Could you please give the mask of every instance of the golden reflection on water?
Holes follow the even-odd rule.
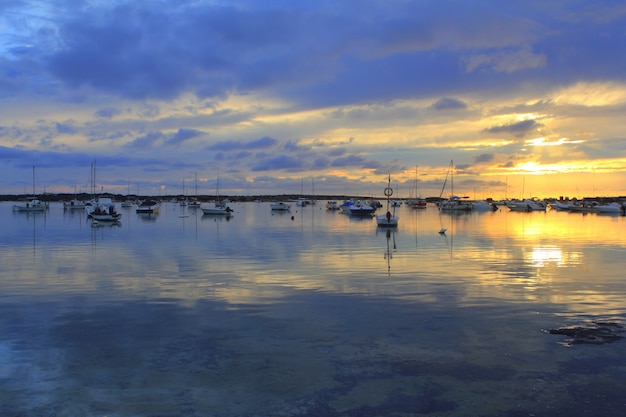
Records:
[[[400,207],[398,230],[378,230],[373,219],[357,220],[316,208],[300,209],[284,216],[270,214],[268,204],[237,205],[234,217],[228,221],[197,216],[180,217],[180,207],[163,205],[159,216],[148,222],[128,210],[120,227],[90,229],[80,217],[63,216],[53,207],[45,217],[12,216],[7,206],[0,205],[0,216],[10,217],[0,237],[0,368],[3,372],[1,401],[16,415],[47,415],[70,404],[85,408],[66,415],[84,415],[98,407],[109,414],[148,415],[165,412],[174,416],[192,408],[199,414],[242,415],[278,415],[315,414],[317,404],[333,404],[328,414],[367,414],[374,405],[384,403],[377,415],[399,414],[418,404],[454,401],[451,411],[424,409],[423,415],[539,414],[577,401],[589,409],[607,404],[607,397],[594,394],[579,400],[569,380],[602,390],[612,386],[619,395],[625,385],[614,375],[623,363],[622,341],[603,346],[584,346],[564,352],[556,338],[540,330],[598,319],[624,320],[626,287],[623,277],[625,263],[624,217],[575,216],[564,213],[477,213],[448,216],[431,206],[422,212]],[[28,412],[42,394],[51,398],[37,413]],[[578,357],[595,370],[586,375],[572,359]],[[501,404],[496,413],[476,404]],[[620,395],[613,401],[616,410],[624,407]],[[589,361],[600,357],[597,368]],[[105,391],[107,401],[96,400]]]
[[[424,210],[399,209],[400,226],[392,231],[377,229],[374,219],[356,219],[316,207],[302,208],[281,215],[269,212],[267,204],[236,205],[236,214],[229,220],[191,215],[182,219],[176,209],[163,208],[153,222],[145,222],[128,211],[121,227],[92,230],[84,225],[85,219],[64,217],[61,223],[52,211],[45,219],[17,218],[25,244],[7,247],[2,254],[5,272],[17,278],[19,282],[1,281],[6,293],[26,291],[30,294],[65,293],[103,294],[109,297],[141,297],[186,300],[213,298],[235,305],[250,303],[272,303],[297,291],[321,291],[330,293],[393,297],[424,302],[440,302],[441,291],[456,291],[460,303],[471,305],[486,301],[561,303],[571,300],[578,305],[578,293],[583,292],[596,305],[601,303],[607,283],[619,283],[623,266],[625,218],[555,212],[537,213],[513,213],[503,209],[496,212],[453,215],[441,213],[433,205]],[[56,240],[56,228],[75,229],[75,236],[68,240]],[[596,286],[589,286],[580,276],[594,276]],[[26,260],[25,253],[35,262],[15,262]],[[438,233],[442,227],[448,228],[445,234]]]

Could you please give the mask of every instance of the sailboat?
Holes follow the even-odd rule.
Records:
[[[201,203],[198,200],[197,175],[197,173],[195,173],[195,199],[191,200],[193,201],[188,202],[188,207],[191,208],[199,208],[201,207]]]
[[[128,181],[128,185],[127,196],[126,200],[121,203],[121,207],[124,208],[129,208],[133,207],[134,203],[132,199],[130,197],[130,181]]]
[[[115,203],[111,198],[99,197],[96,199],[92,197],[92,205],[88,210],[88,217],[92,219],[92,225],[96,225],[100,222],[108,223],[109,222],[118,222],[122,215],[116,211]],[[91,175],[92,183],[91,187],[92,189],[92,196],[95,196],[96,186],[96,163],[95,160],[92,164],[92,171]]]
[[[185,191],[185,180],[183,177],[183,195],[182,200],[180,200],[179,204],[182,208],[183,207],[187,206],[188,203]]]
[[[440,201],[439,204],[439,209],[442,211],[463,211],[467,212],[471,211],[473,207],[471,202],[462,200],[462,197],[456,196],[454,194],[454,185],[453,181],[454,169],[453,161],[451,161],[446,178],[444,182],[440,196],[443,195],[447,181],[448,175],[450,175],[451,181],[451,195],[449,199]]]
[[[13,210],[20,212],[44,212],[48,208],[48,204],[43,202],[36,198],[35,189],[35,168],[33,165],[33,195],[32,199],[24,204],[19,204],[13,205]]]
[[[64,202],[63,206],[65,210],[84,210],[86,207],[85,202],[77,198],[77,194],[76,187],[75,188],[74,197],[72,200]]]
[[[398,225],[399,217],[395,213],[395,205],[390,205],[390,199],[393,194],[393,190],[390,184],[390,174],[388,180],[388,186],[384,189],[384,193],[387,198],[387,209],[385,214],[379,215],[376,216],[377,224],[380,227],[397,227]]]
[[[233,210],[229,208],[224,200],[220,200],[219,185],[219,176],[216,182],[216,192],[217,200],[215,201],[213,206],[209,206],[203,205],[201,207],[203,214],[208,215],[230,216]]]
[[[415,172],[415,178],[412,190],[415,194],[415,197],[410,199],[407,203],[410,208],[419,209],[425,209],[427,206],[427,200],[419,196],[418,191],[417,167],[416,165]]]

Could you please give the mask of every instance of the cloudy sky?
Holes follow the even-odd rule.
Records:
[[[625,1],[579,0],[472,1],[458,0],[322,0],[126,1],[104,0],[0,0],[0,193],[31,193],[35,166],[36,192],[89,191],[91,165],[96,160],[98,188],[108,192],[158,194],[194,193],[196,176],[200,194],[215,193],[218,178],[222,194],[240,195],[297,193],[382,195],[388,173],[401,198],[416,193],[438,197],[450,165],[454,161],[454,193],[477,197],[626,195],[626,5]]]

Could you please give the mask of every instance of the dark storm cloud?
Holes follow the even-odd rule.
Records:
[[[535,131],[539,127],[543,126],[543,125],[531,119],[520,121],[520,122],[497,126],[492,127],[484,129],[485,132],[490,133],[509,133],[516,137],[523,137],[530,132]]]

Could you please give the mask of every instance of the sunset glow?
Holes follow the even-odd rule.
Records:
[[[597,192],[603,195],[626,195],[626,118],[626,82],[622,54],[615,53],[625,41],[622,5],[590,2],[544,6],[488,2],[470,6],[451,2],[403,2],[382,6],[373,0],[353,5],[236,1],[228,4],[162,1],[156,9],[152,3],[120,1],[47,4],[39,0],[3,5],[0,74],[0,193],[19,194],[32,188],[32,167],[37,167],[36,192],[65,192],[86,188],[90,164],[97,159],[99,184],[104,191],[124,193],[130,180],[143,193],[183,193],[181,184],[200,173],[199,193],[211,194],[218,171],[224,194],[236,194],[246,189],[255,194],[300,194],[303,182],[314,185],[315,194],[381,194],[388,174],[399,189],[409,190],[415,182],[415,166],[419,166],[418,187],[424,196],[438,196],[451,160],[455,166],[455,187],[502,196],[531,180],[533,196],[548,197]],[[585,10],[592,10],[604,19],[587,18]]]

